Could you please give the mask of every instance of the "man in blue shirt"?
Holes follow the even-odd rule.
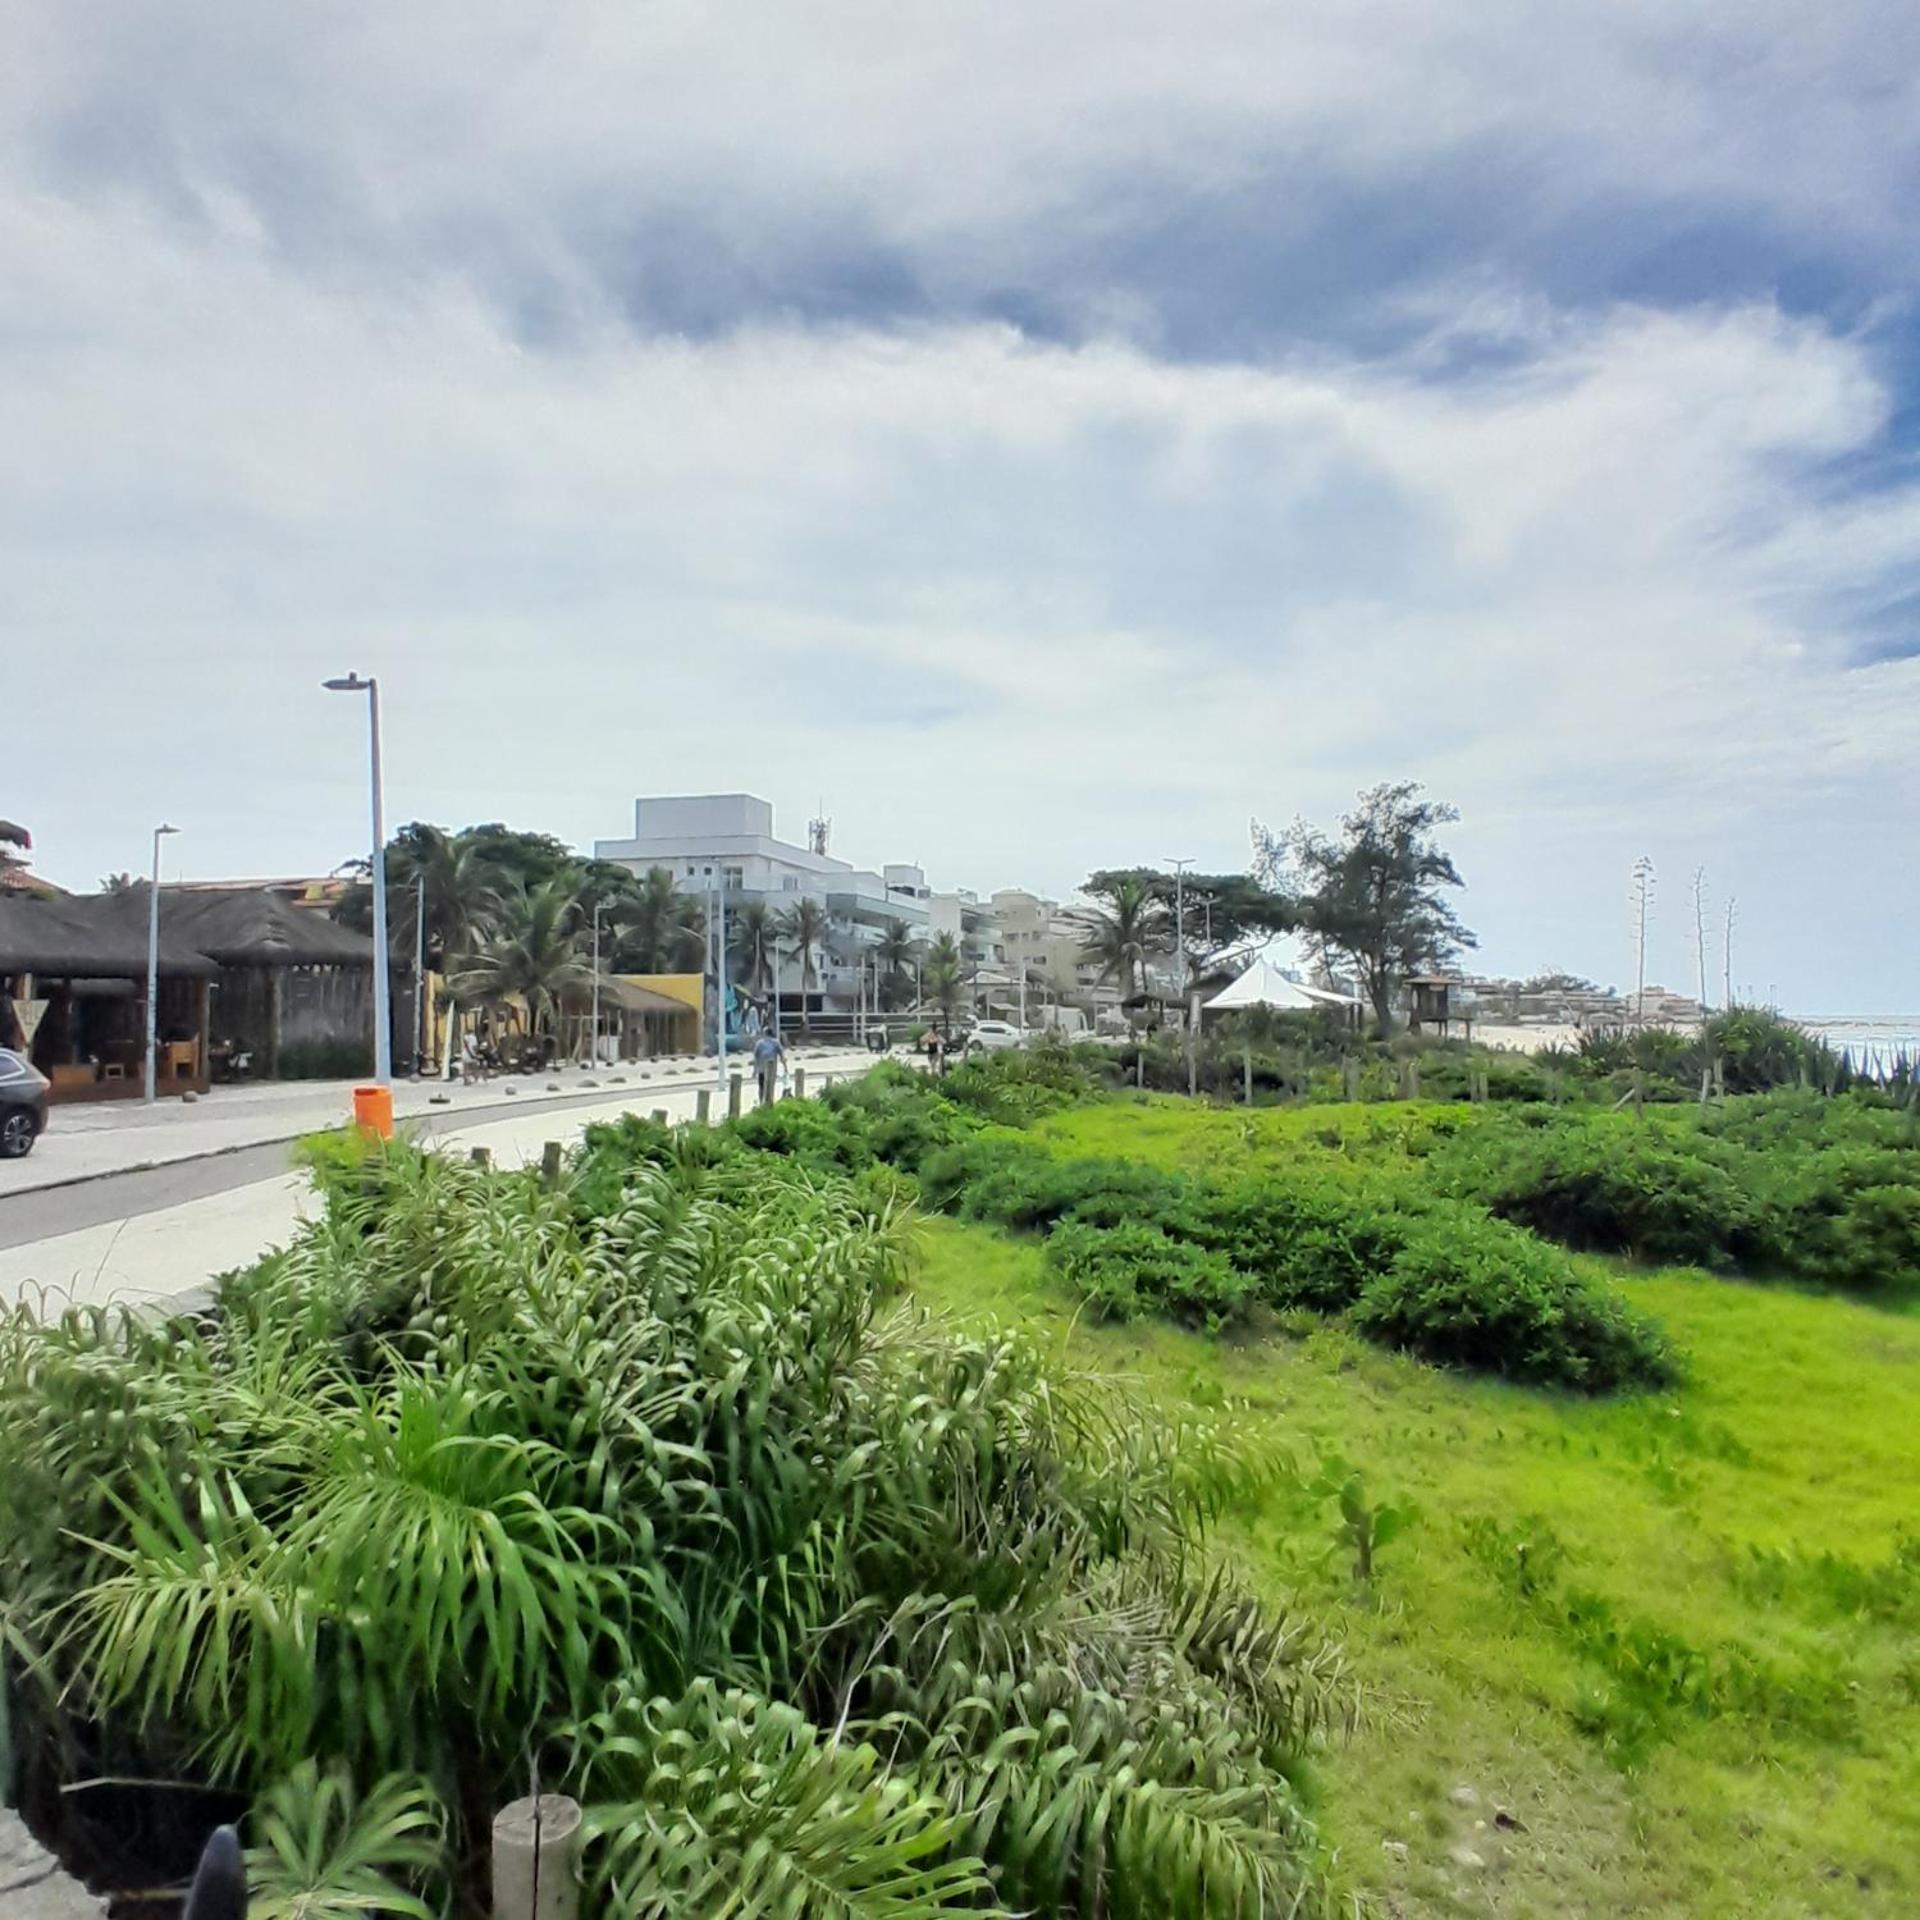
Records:
[[[754,1044],[752,1055],[758,1086],[759,1103],[764,1106],[774,1100],[777,1087],[777,1075],[786,1058],[781,1040],[770,1030],[763,1030]]]

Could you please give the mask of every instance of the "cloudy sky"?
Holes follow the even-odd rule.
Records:
[[[922,859],[937,884],[1068,889],[1091,867],[1176,856],[1244,865],[1248,817],[1329,819],[1373,780],[1412,776],[1462,808],[1454,842],[1486,965],[1629,976],[1628,869],[1645,852],[1659,869],[1653,973],[1692,981],[1687,880],[1704,865],[1715,918],[1738,895],[1734,983],[1803,1010],[1913,1009],[1920,770],[1920,10],[1903,0],[1507,0],[981,6],[654,0],[89,8],[0,0],[0,614],[14,723],[3,812],[33,827],[42,868],[72,886],[142,862],[154,820],[184,827],[168,858],[197,876],[328,869],[365,843],[363,721],[322,676],[375,670],[387,692],[390,818],[524,823],[582,842],[627,833],[636,792],[748,788],[796,835],[823,799],[846,857]]]

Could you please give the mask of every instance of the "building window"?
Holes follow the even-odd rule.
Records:
[[[799,891],[800,884],[798,876],[792,875],[783,875],[781,882],[781,890],[787,892],[795,892]]]
[[[742,890],[744,882],[744,871],[742,867],[729,865],[722,868],[722,882],[724,887],[731,890]]]

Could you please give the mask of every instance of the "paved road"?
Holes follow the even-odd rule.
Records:
[[[209,1277],[248,1263],[295,1233],[312,1196],[304,1175],[288,1171],[288,1143],[265,1141],[208,1157],[115,1173],[87,1183],[13,1196],[0,1203],[0,1307],[20,1299],[35,1300],[45,1312],[65,1301],[177,1301],[203,1289]],[[502,1167],[537,1163],[547,1140],[575,1141],[593,1121],[663,1108],[674,1121],[692,1120],[708,1080],[683,1079],[676,1085],[652,1083],[547,1099],[523,1099],[476,1108],[437,1110],[409,1121],[411,1132],[457,1150],[484,1145]],[[872,1065],[871,1055],[812,1055],[805,1060],[810,1089]]]
[[[141,1216],[285,1175],[291,1163],[291,1144],[273,1139],[256,1146],[222,1149],[198,1158],[169,1161],[68,1184],[0,1196],[0,1249],[12,1248],[104,1223]],[[577,1091],[568,1095],[517,1101],[505,1110],[496,1103],[480,1110],[487,1120],[524,1119],[589,1106],[602,1115],[610,1097],[607,1091]],[[451,1111],[414,1115],[404,1124],[408,1136],[427,1144],[476,1125],[475,1111]],[[672,1103],[673,1086],[623,1089],[621,1110],[645,1111]]]

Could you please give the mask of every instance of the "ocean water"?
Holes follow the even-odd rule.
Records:
[[[1920,1014],[1840,1014],[1794,1015],[1788,1017],[1835,1049],[1850,1054],[1857,1065],[1890,1064],[1897,1055],[1920,1057]]]

